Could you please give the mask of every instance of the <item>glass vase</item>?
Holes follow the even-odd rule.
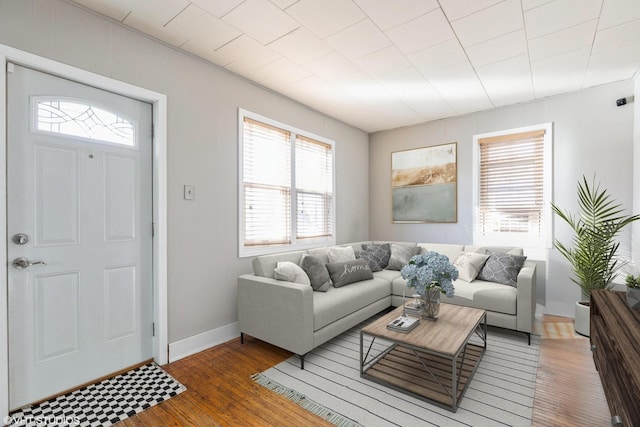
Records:
[[[422,312],[422,318],[434,321],[438,318],[440,307],[440,295],[441,293],[439,288],[430,288],[426,290],[424,295],[422,295],[422,302],[421,306]]]

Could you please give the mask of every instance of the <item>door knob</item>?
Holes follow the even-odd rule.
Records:
[[[39,264],[46,265],[46,262],[42,261],[32,261],[27,258],[23,257],[17,257],[12,263],[13,267],[17,269],[24,269],[30,266]]]

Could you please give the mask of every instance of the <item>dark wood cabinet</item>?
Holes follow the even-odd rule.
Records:
[[[626,296],[624,292],[601,290],[593,290],[591,294],[590,309],[590,338],[594,361],[602,383],[612,417],[612,425],[619,426],[640,426],[640,311],[631,309],[626,302]]]

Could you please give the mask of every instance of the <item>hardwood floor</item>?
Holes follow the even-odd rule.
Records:
[[[289,352],[250,337],[245,337],[245,345],[236,339],[165,366],[167,371],[186,386],[188,390],[173,398],[122,422],[117,426],[303,426],[326,426],[331,425],[284,398],[256,384],[250,379],[250,375],[264,370],[291,356]],[[594,366],[587,338],[541,339],[540,367],[538,371],[532,425],[537,426],[610,426],[610,416],[598,374]],[[553,328],[554,324],[568,323],[570,319],[544,315],[542,322]]]

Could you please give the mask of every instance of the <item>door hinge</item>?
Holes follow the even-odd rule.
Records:
[[[155,127],[153,124],[151,127],[151,139],[154,140],[155,134]]]
[[[155,224],[156,223],[152,222],[152,237],[155,237]]]
[[[152,336],[155,337],[155,322],[153,322],[152,325]]]

